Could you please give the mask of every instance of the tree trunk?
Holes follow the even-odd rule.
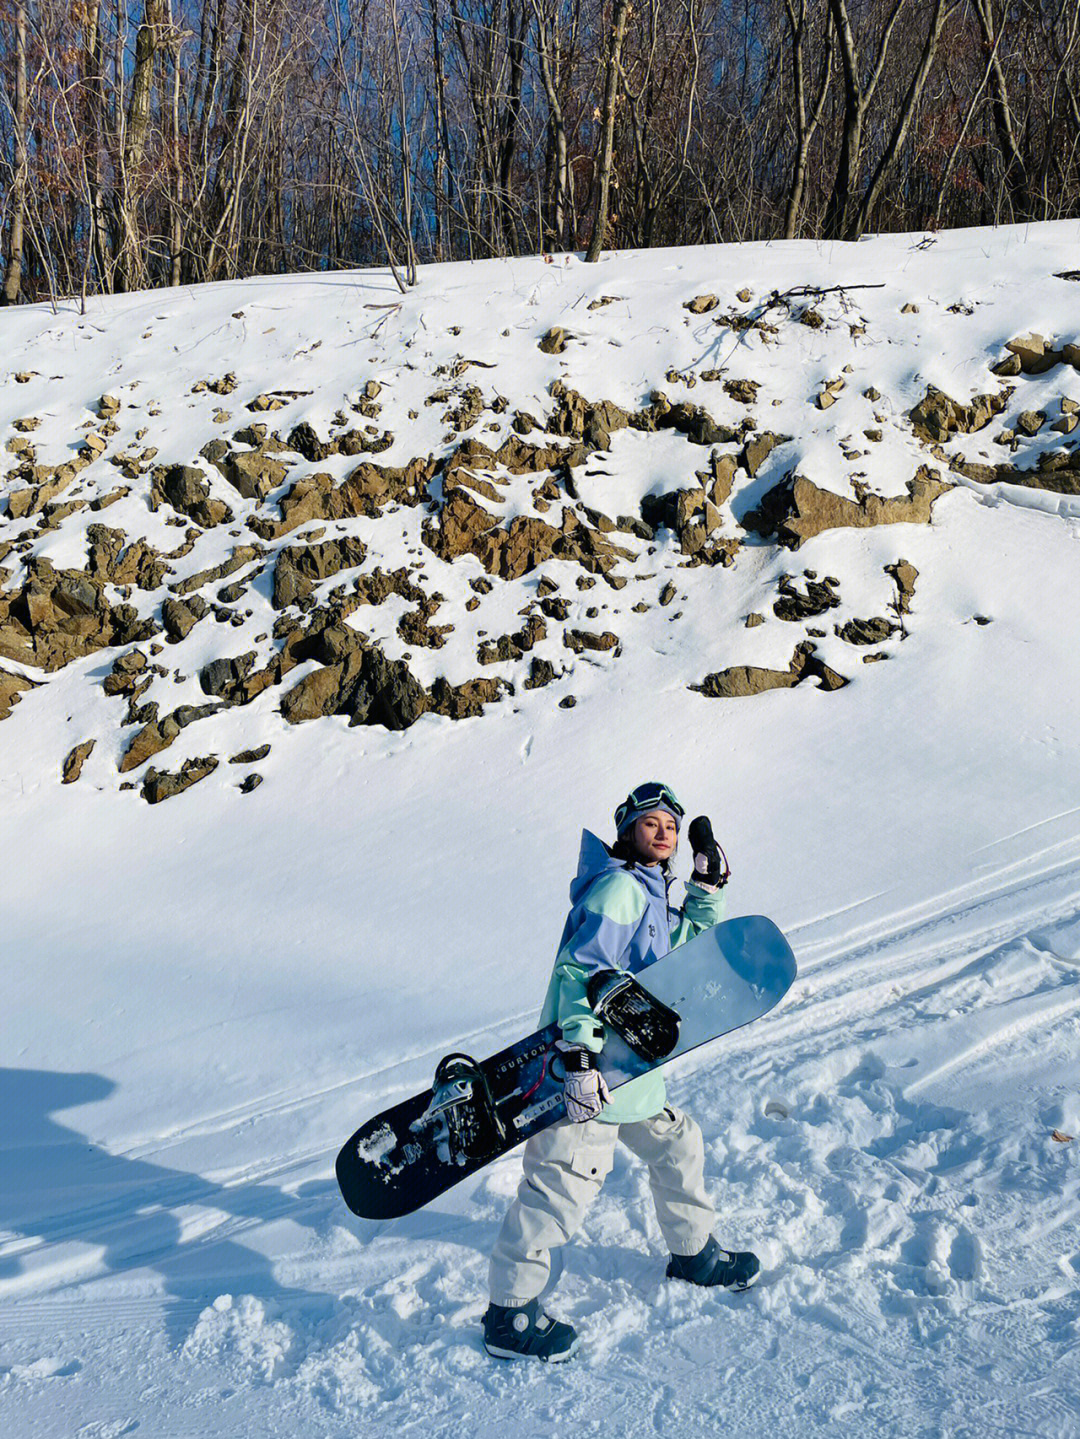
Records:
[[[24,236],[27,184],[27,150],[26,146],[28,99],[26,42],[27,38],[26,7],[21,1],[15,6],[15,112],[14,176],[12,190],[12,217],[9,235],[8,260],[0,297],[0,304],[11,305],[18,303],[22,286]]]
[[[621,52],[631,0],[614,0],[611,29],[607,58],[598,159],[598,196],[593,229],[585,260],[591,263],[599,259],[608,222],[614,139],[614,126]]]

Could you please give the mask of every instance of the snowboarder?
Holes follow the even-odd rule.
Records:
[[[584,830],[577,875],[571,885],[571,904],[539,1025],[559,1022],[567,1118],[529,1139],[523,1151],[523,1178],[498,1235],[490,1263],[490,1304],[482,1319],[486,1352],[498,1357],[556,1361],[570,1357],[578,1343],[574,1328],[545,1314],[538,1300],[550,1273],[550,1251],[572,1238],[610,1169],[617,1139],[647,1163],[658,1222],[671,1254],[666,1275],[700,1285],[745,1290],[756,1280],[760,1265],[755,1255],[722,1250],[712,1233],[716,1215],[703,1181],[704,1147],[700,1129],[692,1119],[667,1102],[662,1073],[658,1068],[621,1086],[612,1098],[596,1065],[605,1031],[586,998],[589,977],[603,970],[620,969],[635,973],[722,919],[728,870],[707,818],[696,819],[689,828],[695,868],[680,911],[668,909],[671,868],[684,811],[669,786],[654,781],[634,788],[615,812],[616,843],[610,847]]]

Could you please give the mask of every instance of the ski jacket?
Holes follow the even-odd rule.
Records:
[[[708,892],[690,882],[680,911],[669,909],[668,884],[660,866],[630,865],[614,856],[598,837],[586,830],[583,834],[578,869],[570,888],[572,905],[560,943],[540,1020],[541,1027],[557,1021],[565,1039],[599,1054],[605,1039],[604,1027],[587,1002],[586,987],[590,976],[603,969],[623,969],[634,974],[724,918],[724,891]],[[656,1069],[619,1087],[597,1118],[606,1123],[635,1123],[660,1113],[667,1099],[662,1072]]]

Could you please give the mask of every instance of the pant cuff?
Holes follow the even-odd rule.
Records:
[[[491,1303],[501,1307],[514,1309],[522,1308],[539,1296],[535,1295],[520,1296],[498,1291],[491,1291],[490,1296]]]
[[[711,1236],[711,1231],[706,1231],[698,1238],[669,1245],[670,1252],[676,1257],[692,1257],[700,1253],[704,1248]]]

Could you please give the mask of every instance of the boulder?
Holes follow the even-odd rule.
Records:
[[[933,470],[923,466],[906,485],[907,495],[887,498],[863,489],[854,500],[823,490],[804,477],[791,473],[763,497],[758,509],[748,512],[742,519],[744,529],[766,535],[775,533],[779,542],[795,550],[806,540],[829,529],[846,527],[863,528],[896,523],[930,523],[934,500],[954,486],[938,478]]]
[[[81,774],[84,763],[94,749],[96,740],[90,739],[75,746],[68,754],[63,764],[62,771],[62,783],[69,784],[78,780]]]
[[[708,675],[702,682],[688,687],[710,698],[745,697],[772,689],[793,687],[809,679],[817,679],[819,688],[830,690],[841,688],[850,682],[822,662],[816,655],[816,646],[810,641],[805,641],[797,646],[787,671],[780,671],[750,666],[738,666]]]
[[[279,552],[274,571],[272,602],[275,608],[280,609],[308,597],[319,582],[345,569],[355,568],[362,564],[367,554],[366,547],[358,538],[347,536],[340,539],[312,545],[284,547]]]
[[[188,759],[177,773],[160,772],[153,768],[148,771],[142,787],[142,796],[149,803],[154,804],[180,793],[206,777],[217,768],[218,760],[215,756]]]
[[[697,315],[710,312],[718,306],[719,300],[715,294],[705,293],[684,302],[683,307],[693,314]]]
[[[455,720],[477,717],[482,714],[484,705],[501,700],[504,694],[514,694],[513,686],[501,678],[477,678],[456,686],[451,685],[444,677],[438,677],[433,684],[430,693],[430,710]]]
[[[835,633],[847,643],[864,646],[884,643],[899,629],[898,625],[883,617],[876,617],[867,620],[852,619],[842,626],[834,626]]]
[[[205,529],[231,521],[232,513],[224,503],[210,497],[210,485],[204,473],[194,466],[173,465],[155,468],[152,473],[151,494],[151,507],[155,510],[163,500],[180,514],[187,515]]]
[[[559,354],[565,351],[567,342],[570,337],[564,328],[555,326],[549,329],[541,338],[538,343],[538,347],[542,352],[550,354]]]

